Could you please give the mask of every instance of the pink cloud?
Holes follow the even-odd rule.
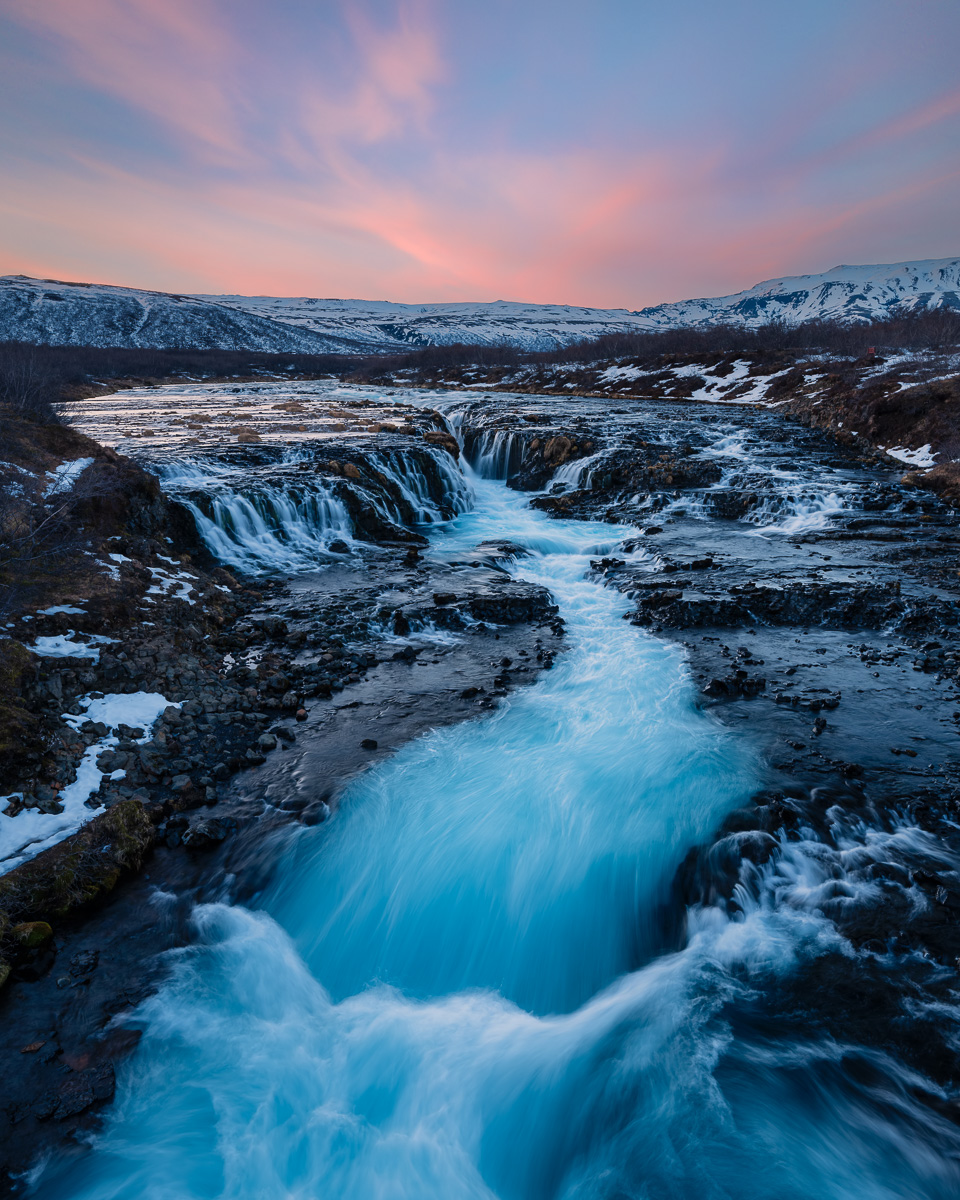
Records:
[[[246,52],[221,19],[212,0],[51,0],[9,0],[9,12],[26,25],[43,32],[62,52],[72,72],[89,85],[147,113],[188,140],[201,144],[213,161],[242,165],[249,162],[243,148],[242,115],[224,83],[229,76],[245,66]]]

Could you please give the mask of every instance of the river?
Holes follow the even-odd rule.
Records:
[[[489,717],[432,731],[356,778],[328,824],[295,829],[255,909],[220,902],[196,909],[196,942],[172,956],[168,981],[134,1016],[144,1034],[137,1052],[120,1067],[116,1103],[86,1157],[36,1180],[39,1197],[400,1200],[894,1200],[960,1195],[960,1130],[916,1099],[910,1071],[883,1053],[813,1033],[783,999],[795,971],[826,953],[848,952],[834,926],[801,900],[820,880],[816,855],[795,842],[757,871],[756,886],[733,915],[711,908],[689,912],[682,937],[670,913],[672,877],[689,850],[757,788],[757,766],[744,744],[699,709],[682,651],[626,623],[627,597],[587,576],[590,559],[614,551],[631,532],[623,526],[548,518],[499,481],[472,476],[473,508],[432,531],[430,553],[451,554],[497,538],[521,547],[509,570],[552,591],[567,628],[567,650],[535,685],[515,693]]]

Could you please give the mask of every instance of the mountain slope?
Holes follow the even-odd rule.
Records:
[[[409,304],[386,301],[335,299],[226,296],[205,296],[200,298],[280,322],[287,323],[327,336],[334,333],[378,343],[383,349],[464,342],[474,344],[494,344],[511,343],[529,349],[548,349],[613,332],[627,332],[646,327],[636,314],[626,310],[514,302]]]
[[[269,353],[309,353],[352,352],[369,349],[335,336],[323,337],[306,328],[277,323],[255,313],[194,297],[110,286],[34,279],[23,276],[0,277],[0,340],[17,340],[40,344],[171,349],[200,348],[251,350]]]
[[[645,308],[638,314],[648,320],[651,328],[701,327],[728,323],[750,327],[778,320],[790,325],[818,319],[850,322],[883,319],[898,310],[918,310],[942,307],[960,309],[960,258],[870,266],[839,266],[821,274],[779,278],[765,281],[743,292],[719,298],[690,300]]]
[[[856,322],[883,319],[898,311],[945,307],[960,310],[960,258],[871,266],[840,266],[821,274],[771,279],[734,295],[661,304],[634,311],[500,301],[489,303],[402,304],[387,301],[224,295],[180,295],[109,286],[30,279],[24,276],[0,277],[0,338],[40,343],[155,348],[218,348],[280,353],[368,352],[458,342],[478,344],[511,343],[527,349],[549,349],[605,334],[731,324],[752,327],[778,320],[790,325],[817,319]]]

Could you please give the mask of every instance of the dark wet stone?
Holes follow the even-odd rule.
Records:
[[[206,850],[223,841],[238,827],[234,819],[228,817],[203,819],[190,825],[182,834],[182,845],[191,850]]]

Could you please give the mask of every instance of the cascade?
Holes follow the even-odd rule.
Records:
[[[276,483],[255,473],[232,469],[216,462],[196,462],[161,468],[161,478],[168,492],[188,509],[207,548],[225,564],[249,573],[306,570],[328,557],[330,542],[352,538],[353,529],[346,509],[327,483],[316,477],[294,477],[285,483]]]
[[[487,719],[430,732],[355,779],[328,825],[295,828],[256,910],[215,902],[196,909],[196,943],[172,957],[169,980],[135,1015],[143,1036],[136,1053],[120,1066],[116,1104],[89,1155],[36,1181],[40,1198],[168,1198],[402,1197],[411,1200],[702,1200],[898,1200],[905,1195],[947,1200],[960,1190],[960,1130],[917,1099],[921,1081],[884,1052],[843,1045],[781,1006],[781,990],[795,972],[845,945],[816,906],[836,889],[858,845],[884,849],[862,824],[837,832],[835,851],[804,830],[740,881],[736,910],[692,910],[683,948],[665,944],[660,912],[671,876],[686,852],[758,786],[757,767],[727,732],[698,710],[681,653],[623,623],[624,598],[585,577],[591,556],[612,553],[629,530],[600,523],[549,520],[499,483],[474,478],[475,508],[433,535],[433,553],[458,554],[491,537],[506,537],[528,551],[510,570],[551,588],[567,623],[570,646],[554,668]],[[887,836],[912,841],[927,836],[905,825]]]
[[[471,501],[469,485],[451,457],[446,451],[428,452],[428,459],[432,467],[432,479],[415,456],[396,450],[370,453],[367,460],[393,484],[412,514],[412,519],[397,507],[384,506],[383,515],[401,524],[411,519],[416,523],[427,524],[445,521],[467,510]]]
[[[314,461],[302,451],[285,451],[281,464],[240,468],[214,459],[160,464],[156,468],[167,491],[190,511],[206,547],[225,564],[249,573],[308,570],[329,559],[331,542],[352,540],[355,530],[338,489],[349,489],[386,520],[399,525],[440,523],[465,510],[470,504],[470,487],[446,450],[418,447],[416,455],[399,450],[371,452],[364,458],[376,474],[361,481],[330,480],[302,469]]]
[[[603,459],[603,452],[598,452],[579,459],[574,459],[558,467],[552,477],[551,484],[563,484],[572,490],[590,487],[590,481],[597,464]]]
[[[743,521],[757,526],[756,533],[763,535],[775,534],[794,535],[825,528],[829,525],[831,517],[841,514],[848,509],[844,498],[835,491],[828,492],[818,491],[797,492],[791,491],[765,498],[744,516]]]
[[[465,450],[469,464],[481,478],[505,481],[520,468],[523,450],[523,435],[511,430],[495,429],[482,429],[464,442]]]

